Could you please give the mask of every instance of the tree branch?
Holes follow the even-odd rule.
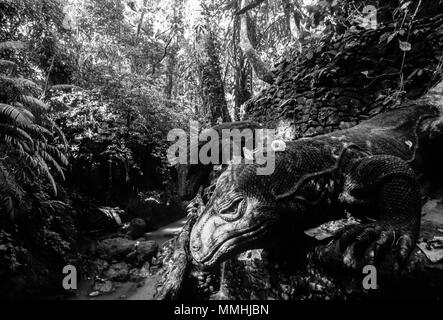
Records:
[[[234,14],[239,15],[243,14],[252,9],[258,6],[262,3],[266,1],[267,0],[257,0],[252,3],[243,5],[242,5],[242,9],[239,10]],[[242,3],[243,4],[243,0]]]
[[[164,49],[164,52],[161,58],[153,65],[152,74],[155,74],[155,67],[161,63],[166,57],[168,54],[168,49],[174,37],[174,35],[172,34],[169,39]],[[172,31],[171,33],[173,33]]]

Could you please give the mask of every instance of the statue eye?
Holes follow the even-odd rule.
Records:
[[[236,220],[243,215],[244,212],[246,208],[246,200],[242,197],[238,197],[223,207],[220,207],[219,213],[221,218],[226,221],[232,221]]]
[[[227,210],[238,202],[244,198],[239,194],[237,193],[222,193],[224,194],[219,194],[219,196],[215,201],[215,205],[218,212],[224,211]]]

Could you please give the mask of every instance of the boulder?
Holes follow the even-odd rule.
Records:
[[[128,281],[129,277],[129,265],[124,262],[120,262],[122,263],[117,263],[110,266],[108,270],[104,272],[103,277],[109,280],[120,282]]]
[[[137,247],[137,254],[139,263],[144,263],[151,260],[152,258],[153,257],[157,254],[159,246],[158,245],[155,241],[143,241],[145,242],[140,242]]]
[[[122,238],[113,238],[111,239],[106,239],[101,241],[97,243],[96,249],[96,253],[98,257],[105,260],[110,261],[114,260],[119,261],[123,260],[126,256],[135,250],[136,242],[128,239]]]
[[[94,285],[93,292],[97,292],[101,294],[107,294],[112,293],[113,289],[114,291],[113,285],[111,281],[106,281],[102,282],[96,282]]]
[[[129,230],[128,228],[127,235],[128,237],[134,240],[141,238],[145,232],[146,232],[148,227],[146,222],[145,221],[145,220],[138,218],[134,218],[130,223]]]
[[[154,241],[135,241],[124,238],[112,238],[103,240],[97,243],[95,252],[99,259],[96,261],[101,265],[102,265],[101,261],[105,260],[109,262],[121,262],[123,261],[138,266],[150,261],[158,252],[158,244]],[[102,268],[102,270],[106,270],[108,268]]]

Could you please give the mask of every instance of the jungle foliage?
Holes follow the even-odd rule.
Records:
[[[417,17],[436,14],[443,2],[432,0],[397,1],[347,0],[304,1],[300,0],[255,1],[225,0],[0,0],[0,281],[26,270],[37,283],[49,270],[45,260],[55,261],[55,268],[76,257],[79,220],[77,204],[79,199],[91,198],[103,205],[126,207],[131,203],[142,203],[151,191],[166,194],[165,202],[174,196],[175,172],[166,159],[167,133],[174,128],[188,129],[189,120],[197,120],[205,126],[232,120],[240,120],[245,102],[273,82],[271,64],[285,58],[313,57],[325,44],[365,28],[364,6],[373,5],[379,7],[378,23],[399,21],[394,33],[382,35],[381,41],[397,41],[405,53],[411,47],[407,40]],[[257,61],[269,77],[264,80],[256,66]],[[399,91],[408,79],[399,76]]]

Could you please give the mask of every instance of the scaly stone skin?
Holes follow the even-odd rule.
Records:
[[[400,267],[407,258],[417,239],[420,225],[421,197],[415,171],[419,172],[425,158],[421,153],[430,153],[422,146],[430,144],[421,142],[430,136],[421,129],[432,127],[428,124],[439,118],[439,110],[429,104],[418,102],[407,107],[380,115],[353,128],[325,135],[287,143],[285,151],[275,153],[276,168],[273,174],[262,177],[256,174],[257,164],[231,165],[219,178],[213,195],[206,207],[193,226],[190,237],[190,251],[195,261],[204,267],[212,267],[242,251],[269,246],[284,234],[308,228],[338,218],[349,212],[360,218],[370,218],[369,222],[341,230],[336,236],[343,253],[343,263],[352,268],[358,268],[366,264],[381,264],[387,253],[394,257],[394,270]]]

